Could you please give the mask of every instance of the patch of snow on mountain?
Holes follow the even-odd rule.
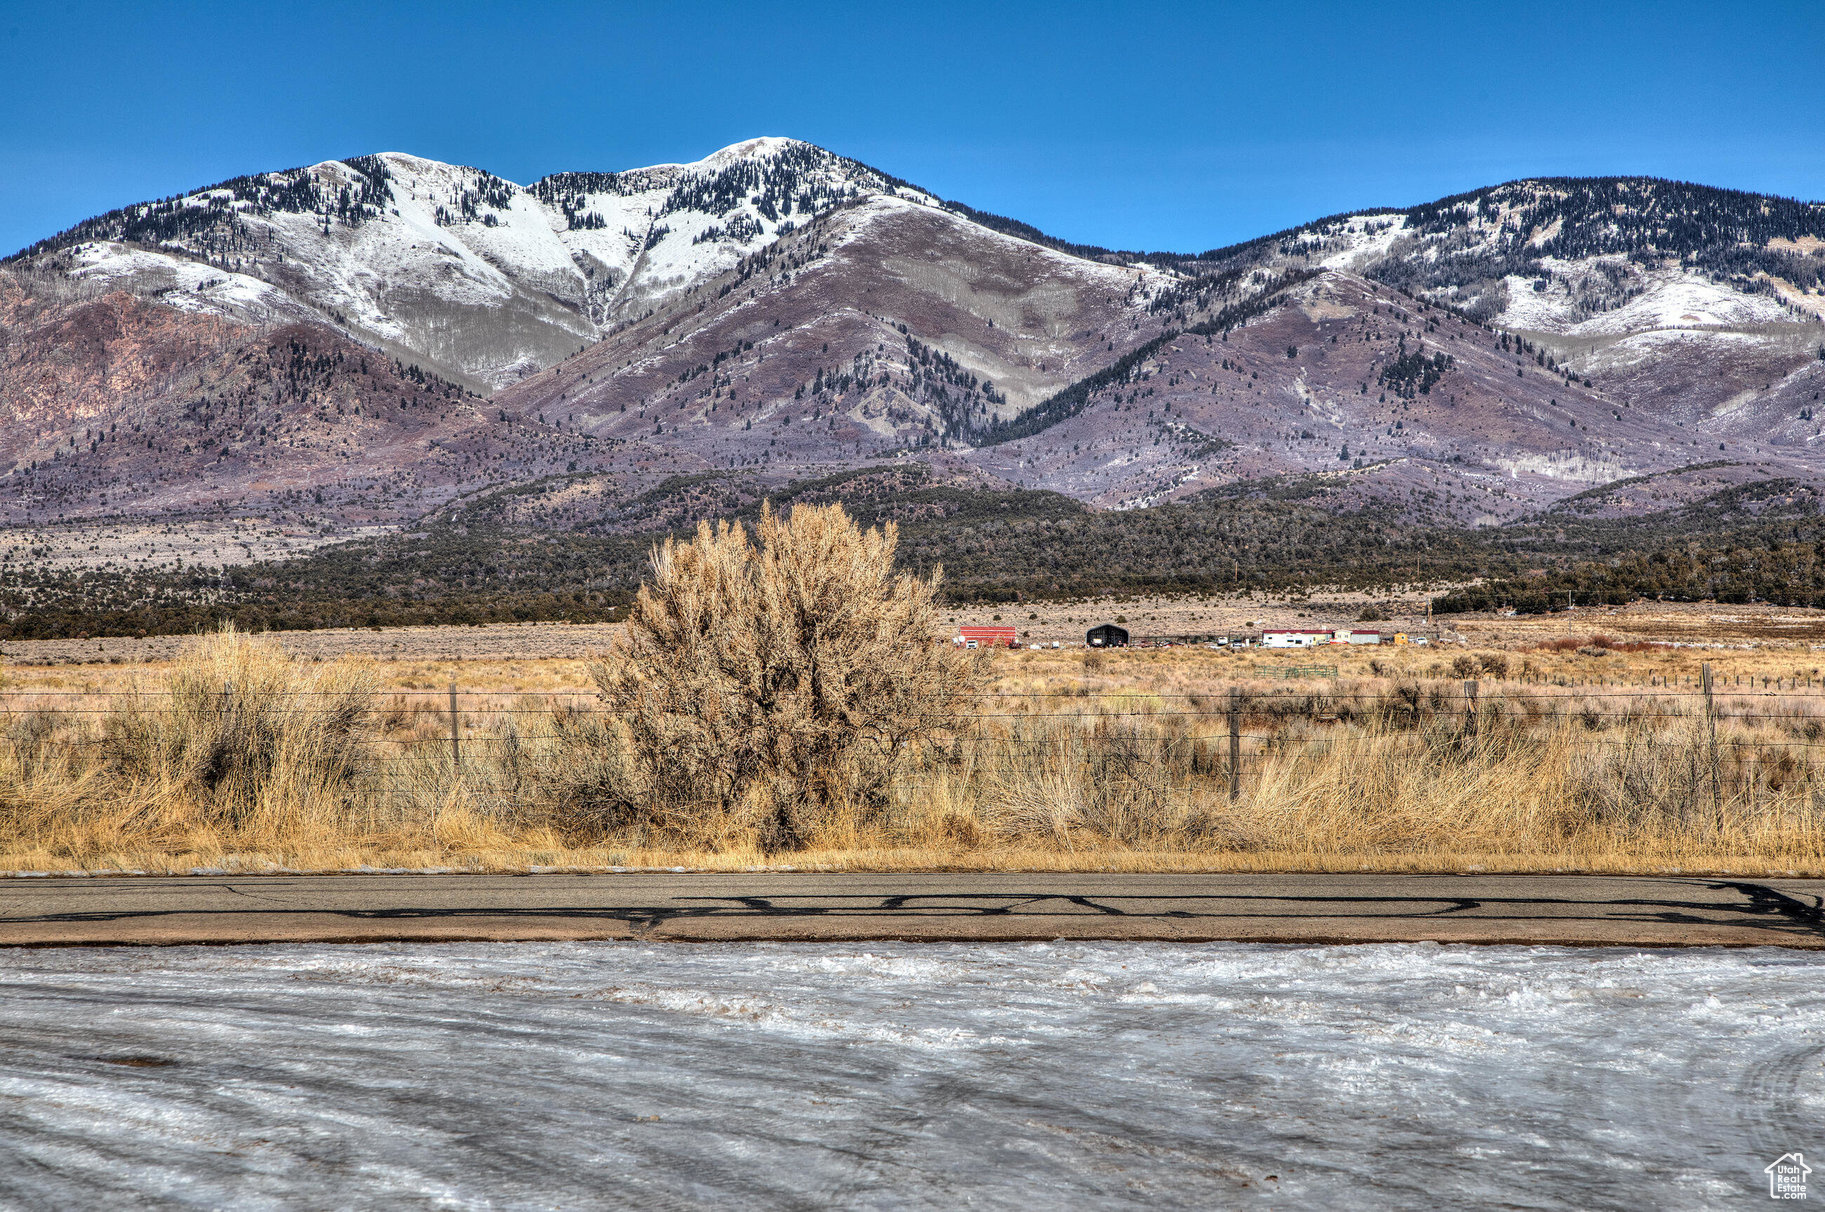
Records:
[[[762,138],[721,150],[696,164],[683,167],[678,184],[659,215],[640,273],[648,294],[681,289],[734,268],[744,256],[816,216],[824,207],[814,199],[838,200],[884,195],[888,181],[810,145],[779,138]],[[774,205],[767,192],[746,193],[730,202],[730,194],[748,178],[757,175],[764,190],[781,174],[788,174],[792,184],[781,204]],[[916,196],[929,205],[936,201],[923,194]],[[801,163],[789,166],[783,162],[789,156]],[[707,201],[699,201],[699,192],[709,193]]]
[[[71,275],[79,280],[154,295],[161,303],[188,311],[218,315],[237,320],[256,322],[303,318],[312,314],[278,289],[254,277],[183,258],[109,242],[95,242],[73,249]]]
[[[1406,236],[1407,216],[1397,213],[1380,213],[1354,216],[1322,230],[1326,244],[1331,246],[1317,262],[1322,268],[1356,270],[1387,255],[1396,242]]]
[[[1514,457],[1497,457],[1491,460],[1509,479],[1533,476],[1556,482],[1579,484],[1602,484],[1640,473],[1644,469],[1627,467],[1613,459],[1594,459],[1583,455],[1536,454]]]
[[[1512,330],[1564,333],[1568,335],[1610,336],[1636,334],[1658,330],[1739,327],[1792,321],[1792,317],[1774,299],[1745,293],[1686,272],[1668,269],[1641,271],[1636,283],[1640,292],[1617,307],[1581,319],[1566,284],[1569,276],[1589,267],[1586,263],[1553,261],[1546,264],[1552,275],[1545,290],[1534,290],[1536,280],[1512,275],[1507,278],[1509,305],[1497,323]]]
[[[1694,351],[1713,351],[1723,348],[1733,348],[1745,353],[1755,348],[1773,345],[1785,347],[1785,342],[1751,333],[1717,332],[1707,330],[1666,328],[1634,333],[1596,349],[1595,354],[1578,360],[1581,373],[1621,370],[1673,357],[1682,346]]]

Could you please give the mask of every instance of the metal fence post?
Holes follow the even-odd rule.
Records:
[[[1719,768],[1716,734],[1712,671],[1710,663],[1705,661],[1701,666],[1701,681],[1708,738],[1708,753],[1714,816],[1721,820],[1721,804]]]
[[[453,776],[461,778],[462,766],[457,684],[453,677],[449,689],[449,721]]]
[[[1231,686],[1229,697],[1228,712],[1229,751],[1229,799],[1233,802],[1239,799],[1240,789],[1240,690]]]

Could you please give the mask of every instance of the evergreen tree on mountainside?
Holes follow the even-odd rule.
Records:
[[[1387,510],[1336,506],[1337,481],[1321,476],[1239,484],[1172,505],[1099,513],[1055,493],[968,490],[934,484],[926,470],[903,468],[849,473],[741,495],[743,500],[681,513],[671,533],[687,533],[696,516],[758,517],[763,499],[775,504],[844,502],[860,524],[900,523],[902,567],[924,575],[942,564],[951,597],[965,602],[1135,592],[1296,594],[1328,589],[1394,592],[1410,588],[1418,563],[1428,579],[1479,582],[1438,600],[1438,609],[1562,609],[1569,590],[1579,604],[1653,598],[1825,605],[1825,497],[1811,487],[1777,479],[1739,486],[1663,514],[1621,519],[1583,519],[1568,513],[1497,531],[1416,526]],[[337,544],[296,560],[178,573],[95,571],[62,574],[24,567],[0,568],[0,638],[188,633],[226,616],[254,629],[617,618],[646,571],[652,543],[666,531],[627,534],[527,533],[508,524],[501,508],[511,492],[489,497],[417,531]],[[655,489],[649,505],[688,495],[714,501],[730,487],[726,476],[712,472]]]
[[[155,246],[180,242],[214,256],[257,250],[255,238],[239,220],[237,202],[254,214],[287,213],[324,216],[332,216],[351,227],[379,215],[389,196],[387,168],[377,156],[363,156],[342,162],[360,177],[359,185],[327,188],[305,167],[233,178],[199,190],[108,212],[8,256],[1,263],[15,262],[92,241],[111,240]]]
[[[1825,284],[1825,250],[1803,251],[1809,241],[1825,239],[1825,204],[1647,177],[1529,178],[1409,207],[1352,211],[1193,256],[1158,254],[1156,260],[1201,281],[1231,278],[1276,255],[1311,260],[1329,249],[1327,233],[1351,224],[1405,217],[1405,243],[1363,267],[1367,275],[1407,293],[1452,306],[1482,323],[1505,307],[1502,284],[1510,277],[1547,280],[1546,261],[1614,257],[1647,268],[1671,262],[1748,293],[1772,293],[1764,275],[1782,278],[1808,291]],[[1591,298],[1594,311],[1627,298],[1626,269],[1597,263],[1594,273],[1611,275],[1608,289]],[[1794,247],[1768,247],[1776,239]]]

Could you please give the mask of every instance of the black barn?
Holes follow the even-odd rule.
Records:
[[[1088,629],[1086,633],[1086,645],[1093,647],[1124,647],[1129,645],[1129,632],[1123,627],[1113,624],[1104,624]]]

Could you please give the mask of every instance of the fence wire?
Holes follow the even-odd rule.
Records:
[[[928,770],[964,765],[997,778],[1055,774],[1061,762],[1082,762],[1102,770],[1154,770],[1209,782],[1232,798],[1278,763],[1326,754],[1367,753],[1406,743],[1453,756],[1492,754],[1539,729],[1557,729],[1555,741],[1584,751],[1649,752],[1661,730],[1690,724],[1689,751],[1701,758],[1714,785],[1728,770],[1810,781],[1825,772],[1811,751],[1825,749],[1825,686],[1747,687],[1720,678],[1710,687],[1665,684],[1627,687],[1474,680],[1401,683],[1380,687],[1336,683],[1294,686],[1216,685],[1198,689],[1001,689],[976,692],[915,757]],[[460,785],[487,789],[508,807],[531,802],[521,788],[540,779],[539,765],[567,747],[588,747],[614,720],[593,690],[464,689],[459,687],[389,689],[375,695],[347,746],[374,796],[383,801],[419,800]],[[225,721],[252,712],[266,729],[319,718],[326,690],[239,691],[229,684],[207,695],[150,687],[112,691],[0,688],[0,755],[42,764],[60,755],[109,759],[127,730],[190,719]],[[572,802],[588,808],[596,799],[575,791]]]

